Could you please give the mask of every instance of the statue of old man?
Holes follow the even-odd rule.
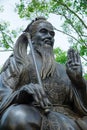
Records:
[[[67,61],[66,66],[60,64],[55,61],[53,52],[54,40],[55,33],[52,24],[44,18],[40,17],[32,21],[18,38],[14,47],[13,54],[8,58],[3,67],[0,76],[0,125],[2,130],[87,130],[87,81],[83,78],[82,73],[82,66],[80,57],[78,52],[71,48],[68,50],[67,57]],[[28,48],[29,40],[32,44],[36,63],[35,61],[34,63],[34,58],[32,55],[32,48],[28,51],[27,46]],[[38,77],[38,73],[41,80],[38,82]],[[28,33],[29,35],[31,37],[28,37]],[[35,63],[37,67],[36,69]]]

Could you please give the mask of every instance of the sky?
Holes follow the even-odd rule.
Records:
[[[0,20],[2,20],[9,21],[10,23],[10,28],[13,29],[17,29],[19,27],[24,26],[26,28],[30,21],[29,19],[29,21],[21,19],[19,17],[15,11],[14,13],[15,3],[17,3],[20,1],[18,0],[0,0],[0,6],[3,5],[4,5],[4,12],[2,13],[0,13]],[[55,47],[59,47],[63,50],[68,50],[70,44],[68,42],[67,36],[59,32],[55,31],[55,40],[54,49]],[[57,15],[51,14],[50,15],[50,16],[48,20],[50,22],[58,29],[61,29],[61,21]],[[0,52],[0,65],[1,67],[12,52]],[[14,43],[15,45],[15,40]]]

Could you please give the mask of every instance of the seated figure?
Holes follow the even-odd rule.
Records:
[[[13,53],[8,59],[5,63],[2,69],[0,76],[0,124],[1,130],[87,130],[87,81],[83,78],[82,73],[82,66],[80,57],[78,52],[71,48],[68,50],[67,57],[68,55],[66,66],[60,64],[55,61],[53,52],[54,40],[55,33],[52,24],[48,22],[45,18],[39,17],[41,18],[37,18],[30,23],[24,31],[18,38],[16,43],[14,47]],[[42,85],[38,82],[37,72],[34,60],[32,54],[32,48],[28,51],[27,46],[28,48],[29,41],[32,43],[34,54],[39,75],[40,75]]]

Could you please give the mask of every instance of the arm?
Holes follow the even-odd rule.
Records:
[[[34,84],[30,83],[29,79],[26,85],[26,81],[22,79],[24,78],[25,80],[25,78],[26,73],[27,73],[26,66],[30,67],[29,66],[29,62],[27,56],[27,45],[28,43],[27,38],[25,34],[22,34],[18,39],[16,43],[14,48],[14,52],[13,54],[9,59],[9,61],[6,67],[5,66],[5,70],[4,68],[2,72],[3,77],[4,85],[9,87],[9,89],[12,89],[12,93],[5,97],[7,98],[4,98],[8,101],[7,104],[9,105],[11,103],[20,103],[18,102],[22,103],[24,99],[24,103],[26,103],[26,95],[29,95],[27,96],[28,98],[28,102],[30,102],[30,97],[32,96],[34,101],[40,105],[42,107],[48,106],[49,102],[47,98],[43,89],[43,88],[39,87],[41,86],[37,84]],[[3,101],[2,104],[4,104]],[[24,70],[24,75],[23,73]],[[26,77],[26,79],[27,78],[29,77]],[[5,94],[7,95],[7,93]]]
[[[41,86],[37,84],[28,84],[23,86],[19,89],[15,91],[13,91],[9,86],[9,88],[3,84],[1,80],[1,75],[0,78],[0,114],[2,114],[6,108],[12,104],[17,103],[17,104],[20,103],[24,103],[24,104],[28,103],[28,104],[33,102],[33,101],[44,109],[46,108],[44,107],[50,105],[50,103],[45,94],[42,88],[43,87],[39,87]],[[27,97],[27,102],[26,100]]]
[[[82,75],[82,66],[80,57],[79,53],[75,51],[75,50],[71,48],[71,49],[68,50],[68,60],[66,64],[66,71],[72,83],[79,88],[84,87],[86,87],[86,83]]]

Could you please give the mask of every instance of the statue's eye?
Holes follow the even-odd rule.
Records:
[[[40,32],[43,33],[47,33],[47,30],[45,29],[41,29]]]
[[[50,34],[51,36],[55,36],[55,32],[54,31],[50,31]]]

